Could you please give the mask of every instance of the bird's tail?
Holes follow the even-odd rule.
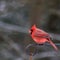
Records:
[[[56,45],[49,39],[49,43],[53,46],[56,51],[58,51],[58,49]]]

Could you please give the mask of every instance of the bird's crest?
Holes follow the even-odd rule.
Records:
[[[35,24],[30,28],[32,29],[36,29],[36,25]]]

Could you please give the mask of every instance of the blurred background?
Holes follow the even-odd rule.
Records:
[[[53,42],[59,44],[60,42],[60,0],[0,0],[0,60],[29,60],[29,54],[28,56],[25,52],[25,49],[28,44],[34,43],[34,41],[32,41],[32,39],[28,33],[28,31],[33,24],[36,24],[37,27],[42,29],[47,32],[51,35],[53,39],[52,40]],[[35,55],[33,56],[33,60],[60,60],[60,51],[59,51],[57,52],[50,46],[43,46],[42,49],[45,50],[41,52],[41,51]],[[57,46],[59,50],[60,50],[60,46],[59,45]]]

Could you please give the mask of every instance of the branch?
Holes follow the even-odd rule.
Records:
[[[6,32],[11,31],[9,32],[14,31],[25,33],[27,33],[28,29],[29,28],[22,27],[15,25],[8,24],[0,21],[0,32],[2,30]]]

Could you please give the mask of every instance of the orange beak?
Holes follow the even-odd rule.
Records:
[[[31,33],[30,29],[29,32],[30,33]]]

